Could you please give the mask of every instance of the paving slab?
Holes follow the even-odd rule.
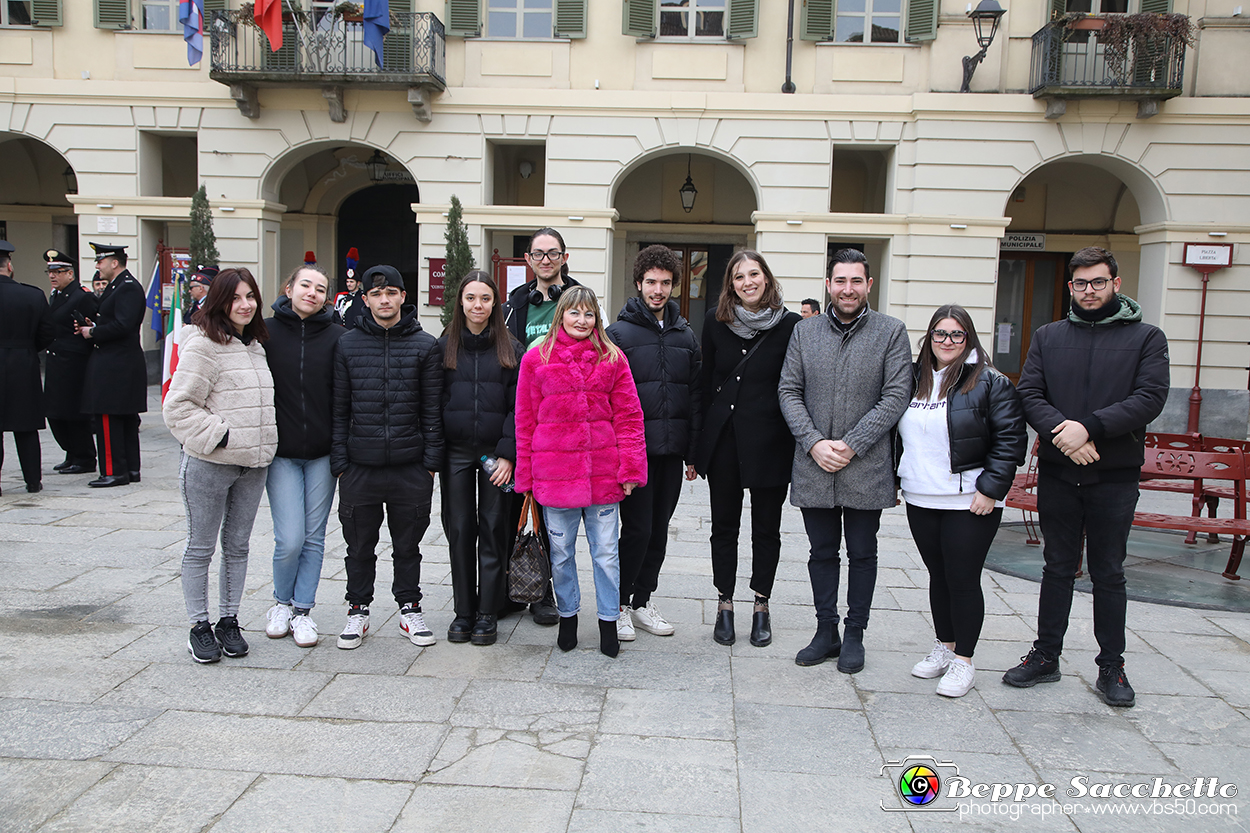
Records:
[[[412,784],[395,782],[282,775],[263,775],[256,778],[210,828],[213,833],[258,833],[270,831],[274,833],[297,830],[301,833],[340,833],[352,830],[389,830],[413,792]]]
[[[0,700],[0,757],[13,757],[70,760],[88,760],[103,756],[159,716],[159,710],[122,706],[101,706],[6,698]]]
[[[70,761],[0,758],[0,833],[26,833],[33,830],[107,775],[114,765],[95,761]]]
[[[675,813],[735,818],[739,816],[737,758],[733,744],[723,741],[615,735],[600,735],[587,759],[585,776],[578,794],[576,807],[631,812]],[[627,780],[620,777],[622,770],[631,774]]]
[[[561,833],[567,830],[572,807],[572,793],[548,790],[422,784],[417,786],[398,820],[391,829],[391,833],[428,833],[433,830],[448,833],[478,833],[482,831],[511,830],[535,833]]]

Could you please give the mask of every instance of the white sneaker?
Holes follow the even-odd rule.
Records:
[[[270,638],[275,639],[286,637],[291,631],[291,620],[293,613],[291,605],[277,603],[267,613],[266,635]]]
[[[345,628],[338,638],[337,648],[348,650],[358,647],[362,642],[369,629],[369,614],[367,608],[354,608],[358,612],[352,613],[349,609],[349,614]]]
[[[406,606],[400,610],[400,623],[401,629],[413,644],[424,647],[436,644],[436,640],[433,633],[426,624],[420,609],[413,606]]]
[[[914,665],[911,674],[919,678],[930,679],[940,676],[945,673],[955,657],[953,651],[940,641],[935,640],[934,645],[929,654],[919,662]]]
[[[317,626],[308,614],[294,615],[290,622],[295,644],[303,648],[308,648],[316,646],[319,640]]]
[[[643,608],[634,610],[633,614],[638,628],[655,635],[664,636],[672,636],[675,628],[660,614],[653,601],[649,600]]]
[[[962,697],[972,689],[974,684],[975,670],[971,662],[965,661],[956,657],[951,660],[949,667],[937,686],[936,693],[943,696],[952,697]]]
[[[634,641],[636,638],[636,632],[632,621],[631,610],[630,606],[625,606],[620,610],[617,622],[617,636],[619,641],[623,642]]]

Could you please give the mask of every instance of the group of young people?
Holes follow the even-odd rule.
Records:
[[[675,632],[653,601],[682,481],[705,475],[710,491],[712,573],[719,599],[712,638],[724,646],[736,642],[734,606],[743,498],[751,491],[751,645],[771,644],[770,602],[781,550],[780,522],[787,492],[805,520],[817,628],[795,661],[805,667],[836,658],[838,670],[854,674],[865,666],[864,639],[875,589],[879,516],[903,494],[909,523],[929,575],[935,646],[911,673],[939,680],[937,694],[960,697],[975,684],[972,659],[985,617],[980,575],[1016,470],[1025,458],[1026,420],[1042,435],[1040,514],[1047,540],[1037,643],[1004,681],[1021,687],[1056,679],[1082,528],[1087,531],[1100,665],[1098,692],[1112,705],[1132,705],[1132,691],[1123,672],[1125,509],[1131,523],[1143,427],[1161,411],[1167,387],[1167,341],[1120,289],[1115,258],[1102,249],[1084,249],[1072,259],[1072,313],[1036,332],[1019,388],[994,369],[966,309],[948,304],[934,311],[914,362],[904,322],[870,308],[869,261],[854,248],[836,252],[827,273],[828,309],[805,318],[786,309],[779,283],[757,251],[736,252],[698,339],[678,308],[682,261],[663,245],[644,248],[633,262],[636,291],[608,328],[595,293],[570,277],[564,239],[553,228],[534,232],[525,257],[536,277],[504,299],[488,273],[463,276],[450,324],[439,340],[422,330],[397,269],[375,265],[359,279],[365,311],[349,331],[335,324],[325,304],[331,281],[317,267],[304,266],[290,276],[268,319],[261,319],[258,285],[247,269],[226,269],[216,276],[183,350],[164,408],[167,424],[183,446],[181,478],[189,529],[183,576],[193,658],[204,663],[249,651],[237,621],[253,520],[266,486],[275,521],[274,598],[265,633],[308,647],[318,642],[311,618],[335,487],[346,548],[348,618],[337,647],[353,650],[368,634],[380,525],[390,526],[400,630],[418,646],[436,642],[422,612],[420,540],[428,527],[435,474],[441,474],[442,520],[450,552],[454,614],[447,640],[488,646],[497,640],[498,617],[518,609],[507,600],[506,563],[523,493],[540,504],[551,558],[552,596],[534,607],[535,621],[558,625],[557,645],[567,652],[578,644],[580,603],[575,543],[583,527],[589,545],[600,651],[612,657],[639,629],[662,636]],[[222,538],[219,622],[209,625],[206,578],[216,537]],[[840,550],[845,536],[848,563],[846,625],[839,631]]]

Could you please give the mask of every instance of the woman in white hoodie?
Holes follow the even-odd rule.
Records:
[[[984,602],[980,582],[981,570],[1002,518],[1002,502],[1025,455],[1026,431],[1021,401],[1011,381],[993,368],[981,346],[970,315],[959,305],[945,305],[934,313],[922,341],[915,369],[915,393],[897,428],[903,450],[898,471],[911,531],[930,576],[930,603],[937,638],[929,655],[914,666],[912,674],[922,678],[942,677],[936,693],[952,697],[964,696],[974,685],[972,657],[984,618]]]
[[[262,343],[268,339],[257,282],[247,269],[225,269],[216,276],[195,322],[183,328],[178,364],[162,407],[166,425],[181,444],[180,484],[188,521],[188,535],[182,563],[182,582],[187,612],[192,625],[187,648],[197,663],[217,662],[223,654],[239,658],[249,651],[236,619],[246,576],[250,537],[269,466],[278,446],[273,382]],[[218,536],[222,543],[219,583],[219,620],[214,628],[208,622],[208,572]]]

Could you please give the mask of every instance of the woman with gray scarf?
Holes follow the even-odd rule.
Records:
[[[752,568],[750,586],[755,594],[750,644],[760,647],[770,644],[772,636],[768,605],[780,555],[780,519],[791,475],[794,440],[779,408],[778,390],[781,370],[792,330],[801,316],[786,310],[778,283],[760,253],[743,249],[729,261],[717,307],[708,314],[703,327],[703,430],[695,462],[697,472],[708,478],[712,526],[710,541],[714,582],[720,597],[713,637],[718,644],[731,645],[735,642],[733,602],[738,562],[738,541],[744,492],[751,490]]]

